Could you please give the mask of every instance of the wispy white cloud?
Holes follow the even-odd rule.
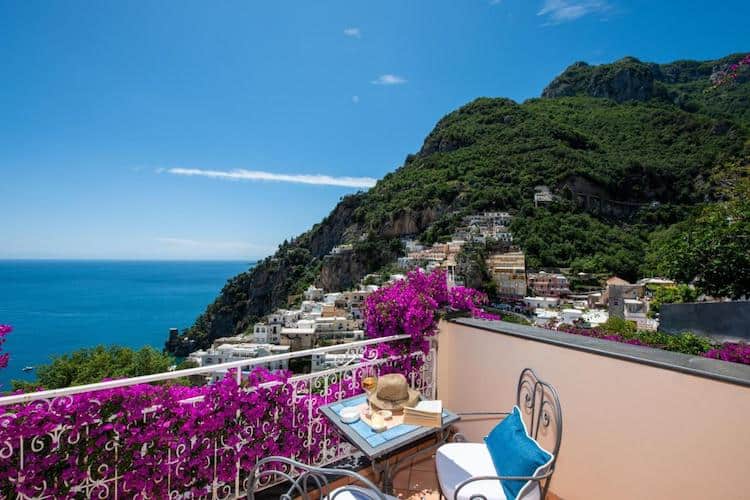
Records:
[[[237,257],[251,255],[261,255],[270,254],[274,249],[274,245],[266,245],[234,241],[209,241],[178,237],[158,237],[154,239],[163,249],[169,255],[189,255],[195,257],[205,257],[209,256],[222,257]]]
[[[343,34],[349,37],[356,38],[361,38],[361,31],[359,28],[355,27],[351,27],[344,29]]]
[[[188,176],[196,176],[227,180],[269,181],[345,187],[368,188],[375,186],[376,179],[368,177],[353,177],[343,176],[339,177],[317,174],[279,174],[261,171],[238,169],[227,171],[190,168],[170,168],[166,169],[157,169],[157,173],[163,172],[175,175]]]
[[[266,246],[242,242],[220,241],[203,241],[185,238],[165,237],[157,237],[156,241],[163,244],[176,247],[182,247],[199,248],[217,250],[252,250],[267,249]]]
[[[408,83],[406,79],[400,76],[392,74],[383,74],[378,77],[370,83],[377,85],[396,85]]]
[[[607,2],[603,0],[545,0],[544,5],[537,15],[545,18],[548,25],[554,25],[572,21],[579,19],[590,14],[603,13],[611,10],[611,5]]]

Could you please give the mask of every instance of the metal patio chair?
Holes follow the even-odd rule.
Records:
[[[446,497],[452,500],[508,500],[501,485],[505,480],[531,482],[530,487],[524,486],[516,498],[526,500],[544,499],[549,489],[549,485],[554,472],[561,442],[562,432],[562,413],[557,391],[552,385],[539,379],[531,368],[526,368],[521,372],[518,382],[516,403],[519,408],[529,436],[539,443],[540,432],[545,442],[554,444],[546,449],[553,457],[549,465],[534,476],[498,476],[486,445],[482,443],[470,443],[459,433],[454,438],[454,442],[443,446],[436,452],[436,469],[442,497]],[[511,412],[497,412],[477,411],[457,414],[468,417],[486,417],[507,416]]]
[[[249,476],[247,498],[251,500],[255,500],[255,489],[259,481],[264,478],[277,478],[289,485],[285,492],[279,496],[279,500],[285,500],[318,498],[322,500],[396,500],[395,498],[380,491],[374,483],[354,471],[342,469],[323,468],[307,465],[285,457],[277,456],[271,456],[258,461]],[[330,482],[330,478],[351,478],[362,485],[347,484],[342,486],[332,487]],[[281,468],[271,468],[263,466],[281,464]],[[311,492],[320,494],[312,496]]]

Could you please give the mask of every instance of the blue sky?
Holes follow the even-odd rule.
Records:
[[[750,1],[505,0],[253,1],[192,2],[0,0],[0,258],[231,259],[250,259],[270,254],[279,242],[300,233],[325,216],[341,196],[366,186],[400,165],[407,154],[415,151],[440,116],[479,96],[507,96],[519,101],[538,95],[547,83],[573,61],[606,62],[628,55],[662,63],[681,58],[708,59],[750,49],[745,20],[750,16]]]

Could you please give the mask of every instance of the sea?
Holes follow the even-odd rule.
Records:
[[[136,348],[149,345],[162,350],[170,328],[182,329],[190,326],[194,321],[216,297],[228,279],[251,268],[255,263],[247,261],[106,261],[0,260],[0,324],[10,324],[14,329],[1,349],[11,355],[8,367],[0,370],[0,391],[8,390],[12,379],[35,380],[34,371],[24,372],[23,368],[48,363],[51,357],[85,347],[115,344]]]

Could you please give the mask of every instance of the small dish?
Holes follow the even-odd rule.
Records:
[[[346,407],[341,410],[339,414],[342,421],[343,422],[348,424],[356,422],[360,417],[359,413],[359,409],[355,407]]]
[[[387,427],[384,418],[380,414],[380,412],[375,412],[370,422],[370,426],[374,432],[378,432],[377,433],[385,431]]]
[[[392,411],[388,410],[379,410],[377,413],[385,420],[390,420],[392,417],[393,416]]]
[[[384,432],[387,428],[387,427],[384,422],[382,425],[378,425],[374,423],[371,425],[372,430],[377,433]]]

